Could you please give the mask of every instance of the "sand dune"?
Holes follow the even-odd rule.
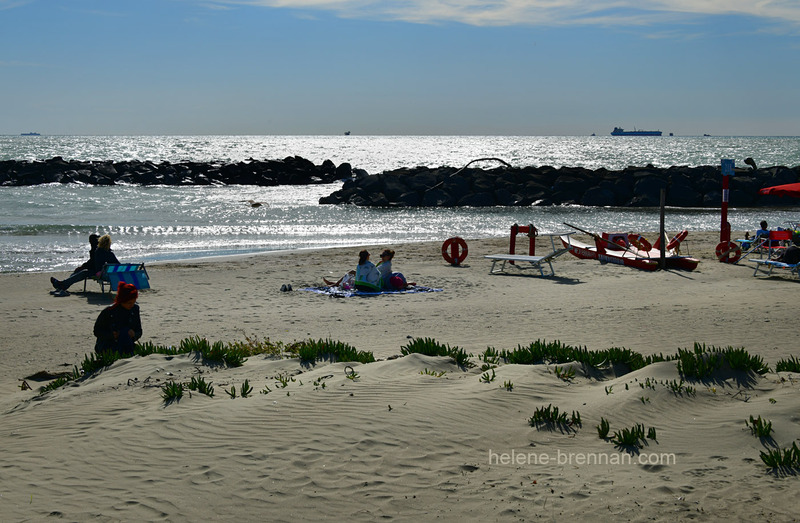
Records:
[[[507,239],[470,241],[470,258],[458,269],[443,263],[439,244],[396,245],[395,267],[419,283],[445,289],[440,293],[338,299],[299,291],[281,293],[279,287],[288,282],[296,289],[320,284],[323,276],[338,276],[353,265],[358,249],[294,252],[219,261],[163,264],[149,267],[153,289],[140,295],[146,341],[169,345],[194,335],[227,342],[254,336],[279,341],[331,338],[374,353],[379,361],[367,364],[322,362],[305,367],[297,360],[254,356],[237,368],[213,367],[190,355],[133,357],[48,393],[19,389],[20,380],[39,372],[72,370],[92,348],[91,323],[108,299],[95,292],[56,299],[47,294],[47,274],[0,275],[0,314],[3,361],[0,378],[3,443],[0,453],[0,520],[37,521],[53,516],[69,520],[343,520],[554,520],[558,518],[659,521],[736,519],[795,521],[795,475],[767,471],[758,453],[799,441],[800,375],[719,371],[706,381],[687,381],[679,394],[667,385],[681,380],[675,362],[659,362],[631,372],[620,366],[591,371],[579,364],[499,365],[491,382],[484,379],[479,356],[488,347],[510,350],[543,338],[597,351],[620,346],[645,354],[670,354],[699,342],[718,347],[743,346],[773,368],[778,360],[800,355],[794,336],[796,281],[785,277],[753,278],[751,266],[727,266],[713,260],[714,234],[690,235],[692,253],[704,259],[697,271],[648,273],[566,257],[555,262],[556,278],[490,275],[483,255],[507,250]],[[472,353],[473,368],[460,368],[447,357],[396,355],[413,337],[429,337]],[[646,439],[641,449],[619,448],[596,433],[602,417],[610,422],[612,432],[639,424],[656,429],[656,440]],[[195,392],[165,406],[161,388],[169,380],[188,382],[193,376],[214,383],[214,398]],[[529,425],[535,410],[549,405],[580,414],[581,425]],[[773,421],[773,439],[757,439],[744,422],[752,415]],[[254,389],[250,397],[231,399],[225,390],[241,388],[246,379]],[[555,369],[575,368],[573,379],[559,379]],[[284,389],[277,376],[292,377]],[[347,379],[348,364],[359,376]]]

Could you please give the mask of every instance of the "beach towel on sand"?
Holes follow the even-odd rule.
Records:
[[[439,292],[443,290],[422,286],[415,286],[402,290],[395,290],[373,291],[368,292],[357,290],[347,290],[340,287],[334,287],[322,286],[320,287],[310,287],[298,289],[298,290],[318,293],[330,296],[339,297],[366,296],[375,296],[385,294],[404,294],[428,292]]]

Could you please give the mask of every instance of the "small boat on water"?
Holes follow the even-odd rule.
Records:
[[[622,128],[618,127],[614,127],[611,133],[612,136],[662,136],[662,131],[652,131],[640,130],[626,131]]]
[[[660,239],[651,245],[643,236],[633,233],[604,233],[600,236],[589,233],[595,240],[594,245],[583,243],[569,235],[565,235],[560,237],[562,243],[569,252],[580,259],[589,259],[598,260],[602,263],[613,263],[636,268],[641,270],[654,271],[659,268],[660,252]],[[665,260],[666,268],[693,271],[698,265],[700,260],[690,256],[680,255],[678,251],[679,245],[688,236],[688,231],[684,230],[665,244]]]

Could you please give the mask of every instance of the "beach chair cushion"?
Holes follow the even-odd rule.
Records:
[[[101,285],[101,292],[106,293],[105,287],[109,286],[109,292],[116,289],[120,281],[132,284],[139,290],[150,288],[149,277],[145,268],[144,263],[127,263],[123,264],[106,264],[102,270],[90,278]],[[84,293],[86,290],[86,279],[84,282]]]
[[[125,263],[113,265],[105,265],[100,278],[110,283],[112,289],[116,289],[120,281],[134,285],[139,290],[150,288],[149,279],[143,263]]]

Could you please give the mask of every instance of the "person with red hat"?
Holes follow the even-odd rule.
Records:
[[[139,307],[136,303],[138,296],[138,291],[134,285],[123,282],[119,282],[114,304],[104,309],[97,318],[94,327],[94,334],[97,338],[94,352],[116,352],[123,356],[132,356],[134,352],[134,344],[142,335],[142,330]]]

